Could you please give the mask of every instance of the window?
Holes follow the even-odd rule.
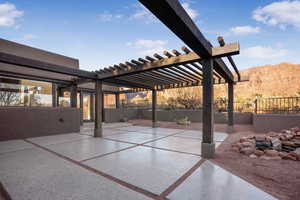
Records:
[[[52,106],[52,84],[44,82],[27,80],[9,78],[0,76],[0,106],[31,106],[48,107]]]

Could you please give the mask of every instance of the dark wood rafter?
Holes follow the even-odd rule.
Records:
[[[82,70],[63,66],[40,61],[22,57],[0,52],[0,62],[1,62],[14,65],[21,66],[34,69],[51,72],[56,73],[84,78],[91,79],[95,80],[98,79],[97,73]]]
[[[241,80],[241,76],[238,69],[237,68],[237,67],[231,56],[227,56],[227,58],[230,63],[234,69],[238,77],[238,80]],[[220,36],[217,38],[219,43],[221,47],[225,45],[225,41],[224,41],[223,37]]]
[[[213,57],[213,50],[212,46],[206,39],[193,21],[185,10],[177,0],[151,0],[153,1],[145,0],[138,0],[147,8],[163,23],[175,34],[184,42],[196,53],[204,58],[209,58]],[[214,59],[213,67],[222,77],[231,82],[233,82],[233,76],[229,69],[227,68],[225,63],[219,58]]]
[[[29,80],[42,81],[47,82],[60,84],[64,85],[68,85],[72,84],[72,81],[68,80],[65,80],[52,78],[41,76],[28,74],[17,72],[12,72],[4,71],[0,70],[0,76],[6,76],[14,78],[26,79]]]
[[[99,79],[104,81],[110,78],[134,74],[141,73],[148,71],[161,69],[165,68],[176,67],[194,62],[199,62],[203,59],[194,52],[190,52],[176,56],[169,57],[165,58],[158,54],[154,54],[154,58],[147,56],[143,60],[151,62],[142,62],[141,58],[139,61],[135,60],[131,60],[130,62],[126,62],[126,65],[130,66],[130,68],[122,68],[118,67],[106,68],[97,71]],[[213,53],[214,51],[217,58],[220,55],[230,55],[239,53],[239,43],[231,43],[233,44],[228,44],[222,47],[214,47]]]

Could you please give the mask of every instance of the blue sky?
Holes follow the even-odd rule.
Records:
[[[141,57],[165,50],[180,49],[184,44],[136,0],[103,1],[95,0],[84,1],[80,0],[12,0],[0,1],[0,37],[79,59],[81,68],[88,70],[94,70]],[[243,69],[258,65],[275,64],[283,62],[300,63],[300,1],[243,0],[228,0],[224,1],[210,0],[181,0],[182,4],[208,40],[217,45],[216,37],[220,35],[224,36],[226,43],[240,41],[241,49],[241,54],[234,57],[239,69]]]

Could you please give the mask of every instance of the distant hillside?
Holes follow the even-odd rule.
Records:
[[[241,76],[249,76],[249,81],[245,82],[241,82],[235,85],[235,90],[234,92],[236,100],[240,100],[253,99],[257,96],[267,97],[282,96],[293,96],[300,95],[300,64],[281,63],[276,65],[269,65],[253,67],[245,70],[240,70]],[[202,89],[199,87],[190,87],[188,88],[172,89],[161,92],[158,93],[158,103],[165,103],[170,97],[177,98],[175,97],[186,95],[197,99],[201,98]],[[227,97],[227,85],[215,85],[215,98],[222,97]],[[141,98],[151,100],[151,92]],[[135,100],[134,95],[130,99]],[[141,96],[138,99],[140,100]]]
[[[298,64],[283,63],[276,65],[269,65],[254,67],[244,70],[240,71],[242,76],[248,76],[250,81],[246,82],[238,83],[235,87],[235,96],[243,98],[253,98],[257,95],[265,97],[278,96],[294,96],[300,92],[300,65]],[[216,96],[226,96],[226,92],[224,87],[216,87]]]

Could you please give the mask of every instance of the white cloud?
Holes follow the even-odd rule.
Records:
[[[22,11],[17,10],[14,4],[8,3],[2,3],[4,4],[0,4],[0,27],[10,27],[17,26],[16,23],[17,18],[19,18],[23,16],[24,12]]]
[[[111,21],[115,19],[119,19],[123,18],[123,15],[121,14],[112,14],[108,12],[103,12],[105,13],[98,14],[98,16],[97,16],[99,20],[103,22],[107,22]]]
[[[191,18],[194,19],[199,15],[198,11],[196,11],[196,10],[191,8],[189,3],[185,2],[183,3],[182,4],[183,8],[184,8]]]
[[[140,55],[144,55],[142,56],[148,55],[152,55],[155,53],[159,53],[164,51],[165,49],[166,51],[166,46],[168,42],[169,41],[159,40],[147,40],[141,39],[133,42],[128,42],[127,45],[128,46],[132,47],[138,50]]]
[[[260,7],[253,11],[253,15],[252,16],[255,20],[271,26],[277,26],[282,29],[285,29],[287,25],[291,25],[299,29],[300,29],[300,1],[283,1],[279,2],[275,2],[268,5],[264,7]]]
[[[32,40],[37,38],[37,36],[33,34],[27,34],[23,35],[23,37],[21,39],[21,40],[26,41]]]
[[[250,47],[242,51],[242,56],[259,59],[271,59],[280,58],[284,57],[288,55],[288,51],[279,46],[274,47],[268,46],[253,46],[255,47]]]
[[[157,21],[154,15],[148,10],[143,6],[141,5],[139,5],[137,9],[130,17],[130,19],[139,20],[147,24],[152,23]]]
[[[230,32],[234,34],[235,35],[243,35],[256,34],[260,32],[260,28],[259,27],[245,26],[239,26],[235,27],[232,27],[230,30]]]

